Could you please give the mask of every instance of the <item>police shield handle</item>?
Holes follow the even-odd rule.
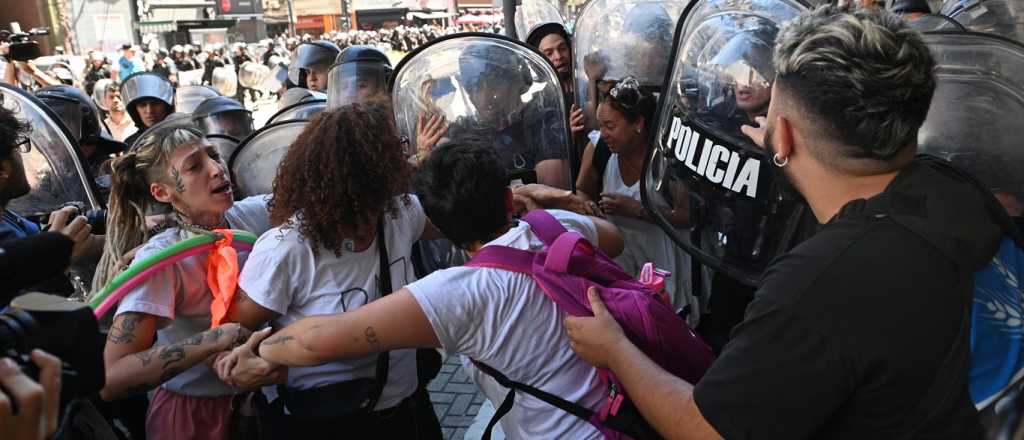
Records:
[[[746,125],[741,126],[741,131],[753,141],[758,146],[763,149],[765,148],[765,137],[767,133],[767,119],[763,116],[758,116],[753,120],[758,126]]]
[[[674,116],[670,133],[663,147],[663,151],[672,152],[675,158],[693,173],[715,185],[736,193],[757,199],[760,176],[761,160],[749,151],[739,152],[731,150],[728,143],[722,142],[705,133],[684,124],[680,118]]]

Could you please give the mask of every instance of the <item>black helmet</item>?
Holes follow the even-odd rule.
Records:
[[[930,6],[926,0],[892,0],[891,6],[889,8],[890,12],[899,14],[906,13],[931,13]]]
[[[80,89],[66,85],[58,85],[44,88],[37,91],[36,96],[56,113],[70,133],[80,145],[95,145],[101,154],[116,154],[126,149],[125,144],[111,139],[100,119],[100,113],[90,97]]]
[[[142,128],[143,124],[136,108],[139,103],[146,100],[157,100],[166,104],[169,108],[168,115],[174,111],[174,105],[175,89],[168,79],[158,74],[150,72],[139,72],[128,76],[121,85],[121,96],[127,111],[137,126]]]
[[[289,80],[300,87],[307,88],[308,86],[306,80],[308,69],[317,66],[322,66],[325,71],[329,68],[341,51],[339,47],[330,41],[324,40],[309,42],[305,42],[296,47],[292,56],[292,60],[289,66]]]
[[[393,70],[390,60],[383,52],[373,46],[357,45],[348,47],[341,51],[337,57],[328,75],[328,108],[335,108],[353,102],[362,101],[370,97],[384,92],[388,89]]]
[[[566,44],[571,46],[571,38],[569,33],[563,24],[555,22],[546,22],[538,25],[531,29],[526,37],[526,43],[531,46],[539,49],[539,45],[542,39],[553,33],[556,33],[562,36],[565,40]]]
[[[197,106],[192,115],[193,120],[197,126],[207,134],[221,134],[230,136],[236,139],[243,139],[254,131],[251,112],[235,99],[224,96],[216,96],[205,100]]]

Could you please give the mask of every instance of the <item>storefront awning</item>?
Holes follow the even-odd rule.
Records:
[[[137,25],[140,33],[156,33],[173,32],[181,30],[196,29],[204,29],[231,28],[237,24],[237,20],[223,20],[211,19],[209,20],[179,20],[159,21],[139,22]]]
[[[141,22],[137,23],[138,31],[143,34],[150,33],[157,34],[167,32],[173,32],[177,30],[177,27],[174,21],[154,21],[150,22]]]

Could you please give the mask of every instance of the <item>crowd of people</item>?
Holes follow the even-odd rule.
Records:
[[[465,370],[496,409],[485,437],[497,426],[511,439],[556,438],[912,438],[981,439],[994,422],[980,416],[975,373],[993,370],[971,351],[971,313],[977,272],[999,257],[1004,243],[1021,248],[1019,189],[917,154],[929,147],[918,139],[939,98],[938,56],[909,21],[928,5],[886,11],[873,4],[807,7],[778,3],[771,19],[725,19],[708,35],[638,38],[674,28],[664,8],[624,25],[629,60],[668,58],[661,76],[604,52],[577,54],[573,35],[560,22],[539,25],[517,43],[476,34],[424,48],[395,71],[389,51],[408,52],[463,29],[426,26],[272,39],[249,45],[149,49],[127,45],[114,62],[92,52],[85,72],[70,84],[21,60],[7,65],[0,119],[0,265],[5,305],[23,293],[41,291],[98,304],[117,291],[108,314],[95,308],[106,333],[102,355],[103,385],[82,400],[96,411],[61,410],[55,357],[32,351],[38,383],[29,380],[6,358],[0,362],[0,438],[203,439],[250,438],[443,438],[427,386],[440,370],[440,351],[461,358]],[[31,193],[49,205],[81,180],[103,208],[99,221],[82,204],[61,206],[39,222],[12,208]],[[17,273],[5,250],[45,240],[55,270],[35,276]],[[246,97],[275,96],[280,110],[265,127],[255,127]],[[43,166],[61,146],[74,149],[79,169],[66,177]],[[259,81],[224,88],[227,68],[239,79],[261,66]],[[724,15],[749,13],[714,0],[699,1]],[[170,259],[202,237],[210,247]],[[238,164],[246,148],[265,164]],[[68,138],[40,135],[50,121]],[[1019,265],[999,263],[1000,273],[1016,275]],[[297,125],[291,139],[276,130]]]

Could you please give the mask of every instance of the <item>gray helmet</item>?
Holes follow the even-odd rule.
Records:
[[[136,125],[143,127],[143,123],[136,108],[139,103],[146,100],[157,100],[168,106],[168,113],[174,112],[175,94],[175,89],[168,79],[158,74],[150,72],[139,72],[128,76],[121,85],[121,95],[125,103],[127,111]]]
[[[194,111],[192,117],[197,126],[207,134],[218,134],[227,135],[237,139],[243,139],[254,131],[253,122],[251,112],[235,99],[224,96],[219,96],[205,99]]]
[[[309,69],[315,67],[322,67],[325,73],[334,61],[340,52],[338,46],[331,42],[326,40],[320,40],[311,42],[304,42],[297,47],[292,55],[292,59],[289,66],[288,77],[291,82],[303,88],[308,88],[306,80]]]

